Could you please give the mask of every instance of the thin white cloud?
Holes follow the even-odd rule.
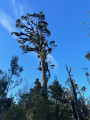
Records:
[[[10,33],[14,31],[15,30],[13,26],[13,22],[12,18],[8,15],[2,10],[0,8],[0,24],[7,29]]]
[[[10,24],[7,19],[3,18],[0,20],[0,23],[10,32],[14,31],[13,30],[12,26]]]
[[[11,0],[11,1],[13,7],[14,13],[17,18],[19,17],[18,8],[16,5],[16,0]]]
[[[24,13],[24,9],[25,9],[24,5],[20,4],[19,7],[20,11],[20,15],[21,17]]]
[[[55,66],[53,70],[55,73],[57,71],[58,65],[57,61],[55,59],[52,55],[48,55],[47,57],[47,61],[51,62],[52,65],[56,65]],[[33,52],[32,52],[28,54],[35,58],[39,61],[38,57],[37,59],[37,54]]]
[[[11,0],[12,5],[14,14],[15,14],[16,18],[20,18],[23,14],[24,15],[29,12],[29,13],[33,13],[32,12],[30,5],[28,7],[28,3],[27,5],[26,0],[23,0],[22,3],[18,0]]]
[[[14,13],[17,19],[18,18],[20,17],[25,13],[24,9],[25,10],[24,0],[23,3],[21,3],[17,0],[11,0],[12,5]]]
[[[29,55],[35,58],[37,58],[37,54],[35,52],[31,52],[30,54],[29,52]],[[39,60],[38,58],[37,60]]]
[[[50,61],[52,65],[53,63],[55,66],[55,70],[58,66],[58,64],[54,57],[52,55],[48,55],[47,57],[47,61]]]

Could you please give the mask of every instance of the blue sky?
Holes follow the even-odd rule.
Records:
[[[41,11],[43,11],[46,17],[46,21],[49,23],[48,28],[51,32],[51,35],[49,39],[54,40],[55,40],[57,45],[59,45],[53,51],[52,56],[51,54],[48,58],[49,60],[57,66],[55,68],[51,73],[52,78],[49,81],[50,84],[54,79],[54,77],[56,74],[59,81],[63,86],[68,77],[67,70],[66,72],[65,66],[67,63],[68,67],[72,67],[72,73],[74,76],[74,78],[80,87],[85,86],[87,87],[87,96],[89,96],[90,86],[87,81],[86,77],[84,73],[83,68],[88,67],[90,72],[90,62],[85,58],[85,54],[90,50],[90,38],[87,33],[83,31],[84,27],[83,26],[83,22],[90,18],[88,16],[88,11],[90,11],[90,1],[88,0],[48,0],[18,0],[0,0],[0,52],[0,69],[7,71],[7,70],[10,66],[10,61],[13,55],[17,55],[19,58],[19,62],[24,68],[24,70],[22,74],[23,78],[25,78],[28,84],[32,84],[37,77],[41,77],[40,73],[37,69],[39,62],[39,61],[34,53],[22,54],[22,52],[19,46],[14,37],[11,36],[11,32],[16,30],[15,26],[15,22],[18,17],[19,19],[21,15],[25,15],[27,12],[30,13],[37,13]]]

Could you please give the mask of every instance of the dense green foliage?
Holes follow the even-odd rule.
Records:
[[[13,98],[12,97],[8,98],[7,96],[10,89],[14,88],[18,85],[20,84],[21,80],[20,78],[19,80],[19,78],[15,80],[15,77],[13,80],[13,76],[19,77],[20,75],[20,71],[21,73],[23,69],[18,64],[18,57],[14,56],[13,56],[11,61],[10,68],[7,73],[2,71],[1,69],[0,72],[0,120],[1,118],[4,113],[5,112],[9,109],[7,108],[11,108],[10,107],[13,102]]]
[[[4,115],[2,116],[2,120],[26,120],[26,116],[25,113],[26,113],[25,109],[21,106],[13,104],[12,104],[9,109],[5,111]]]
[[[74,97],[71,91],[70,91],[66,88],[62,88],[62,87],[59,83],[56,77],[52,84],[48,86],[47,97],[48,99],[45,98],[42,92],[41,82],[40,84],[39,79],[36,79],[35,83],[34,81],[34,87],[29,89],[31,90],[27,93],[25,91],[25,93],[23,92],[19,94],[19,99],[17,104],[13,103],[5,111],[3,115],[1,120],[47,120],[64,120],[69,119],[67,120],[72,120],[74,119],[74,115],[72,103],[71,99]],[[89,118],[89,112],[87,104],[85,102],[85,98],[83,96],[79,96],[77,99],[77,109],[80,115],[83,115],[82,120],[88,120]],[[80,117],[79,115],[78,117]]]
[[[0,72],[0,113],[3,114],[4,110],[9,107],[11,103],[11,99],[7,98],[7,94],[8,88],[10,81],[9,77],[4,71],[3,73],[1,69]],[[1,114],[0,116],[1,118]]]

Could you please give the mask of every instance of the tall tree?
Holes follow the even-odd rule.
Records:
[[[83,98],[80,92],[79,88],[77,84],[75,84],[75,82],[72,78],[73,75],[71,75],[71,68],[70,66],[70,71],[66,65],[66,69],[68,73],[69,77],[67,81],[69,83],[70,91],[68,92],[70,97],[72,109],[73,111],[73,113],[75,120],[87,120],[88,118],[88,110],[85,104],[84,95]],[[81,90],[85,90],[85,86],[84,88],[83,86]],[[77,96],[79,96],[78,93],[80,94],[80,97]]]
[[[57,81],[57,77],[55,77],[55,79],[52,84],[48,86],[49,90],[48,92],[50,93],[48,93],[51,103],[53,104],[50,105],[51,109],[50,111],[51,113],[52,119],[50,120],[54,119],[52,120],[63,120],[67,119],[71,120],[72,115],[72,111],[69,100],[68,99],[67,97],[66,99],[66,93],[64,88],[62,88],[62,87],[59,83],[59,81]]]
[[[69,83],[70,81],[70,86],[71,96],[70,94],[71,98],[70,96],[71,101],[71,105],[72,107],[73,113],[75,120],[78,120],[78,112],[77,108],[78,110],[77,101],[77,95],[76,91],[75,84],[72,78],[73,75],[71,75],[71,68],[70,66],[70,71],[66,65],[66,69],[67,71],[69,76],[68,81]]]
[[[2,71],[1,69],[0,72],[0,120],[2,116],[6,110],[10,107],[13,100],[12,98],[8,98],[7,96],[8,92],[10,89],[15,87],[20,84],[21,80],[21,78],[19,81],[19,79],[15,81],[13,79],[14,74],[16,76],[20,76],[20,72],[24,71],[23,70],[22,66],[19,66],[18,63],[18,57],[17,56],[13,56],[11,60],[11,66],[10,64],[11,68],[7,70],[9,71],[7,73]]]
[[[48,99],[43,99],[43,96],[41,86],[41,82],[40,84],[39,79],[36,79],[35,83],[34,81],[34,87],[32,88],[30,88],[30,92],[28,93],[22,94],[20,95],[20,99],[19,103],[21,106],[25,106],[27,112],[26,115],[28,120],[49,120],[48,117],[50,117],[49,111],[50,109],[49,110],[50,103]]]
[[[1,70],[0,71],[0,119],[2,115],[7,106],[7,103],[9,99],[8,100],[7,95],[9,84],[8,75],[4,72]]]
[[[49,67],[54,67],[54,65],[51,65],[50,62],[45,61],[47,60],[47,55],[51,53],[52,52],[52,48],[57,45],[55,45],[55,41],[50,41],[50,43],[47,39],[51,34],[49,30],[47,28],[48,24],[45,20],[45,14],[44,16],[43,12],[38,13],[40,14],[33,13],[35,14],[31,14],[27,13],[25,16],[21,16],[21,20],[19,19],[18,18],[16,22],[16,26],[18,29],[19,27],[21,31],[19,32],[14,32],[10,33],[13,35],[13,34],[17,36],[17,41],[20,45],[20,49],[21,47],[24,53],[25,53],[33,51],[37,53],[37,57],[40,58],[40,65],[37,69],[41,71],[41,81],[44,95],[46,95],[47,87],[47,82],[50,76],[50,75]]]

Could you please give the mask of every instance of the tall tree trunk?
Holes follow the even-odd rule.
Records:
[[[71,104],[73,112],[74,118],[76,120],[78,120],[78,117],[75,104],[74,100],[71,100]]]
[[[75,120],[82,120],[83,119],[83,115],[77,103],[77,95],[75,87],[73,82],[71,78],[71,83],[73,91],[74,101],[74,107],[75,105],[74,109],[76,109],[76,111],[75,116],[77,112],[77,118],[79,118]]]
[[[41,57],[41,83],[43,90],[44,95],[46,95],[47,91],[47,85],[46,72],[46,65],[45,58],[43,57]]]

